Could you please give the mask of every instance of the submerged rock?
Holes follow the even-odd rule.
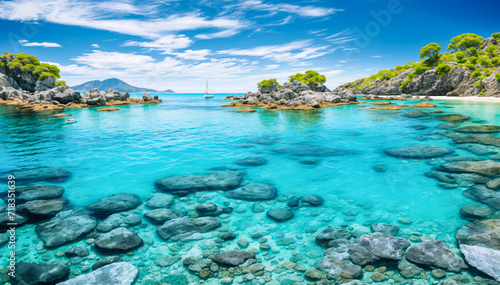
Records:
[[[133,226],[139,225],[142,221],[139,215],[130,213],[115,213],[117,214],[113,214],[108,217],[101,223],[97,226],[96,230],[102,232],[108,232],[115,228],[122,226],[128,227]]]
[[[378,232],[376,232],[370,235],[363,235],[355,241],[369,252],[374,255],[380,259],[398,260],[402,259],[404,250],[409,247],[410,243],[405,239],[394,237],[390,235]]]
[[[266,212],[266,215],[271,219],[278,222],[283,222],[292,219],[294,216],[293,211],[292,211],[288,209],[281,208],[277,208],[275,209],[271,209]]]
[[[316,236],[315,240],[317,244],[323,247],[328,248],[332,246],[331,242],[337,240],[342,239],[349,240],[352,236],[352,235],[349,231],[339,228],[326,228],[328,229],[324,229],[321,233]]]
[[[66,250],[65,252],[65,256],[69,258],[74,257],[84,257],[89,255],[89,252],[87,248],[83,246],[78,246]]]
[[[160,208],[162,209],[157,209],[150,211],[144,213],[144,217],[146,217],[151,223],[156,224],[162,224],[170,220],[175,219],[186,216],[188,212],[184,211],[179,211],[170,209]]]
[[[163,226],[157,228],[157,232],[160,237],[164,240],[169,241],[177,241],[183,238],[188,237],[195,233],[202,233],[207,232],[219,227],[221,223],[218,219],[211,217],[203,217],[194,219],[184,218],[180,218],[167,221]]]
[[[25,224],[28,220],[28,218],[23,215],[13,212],[13,214],[11,214],[3,209],[0,214],[0,232],[6,232],[4,231],[10,229],[11,226],[7,225],[10,223],[14,222],[19,226]],[[13,221],[12,219],[13,216]]]
[[[20,203],[36,200],[40,200],[53,199],[61,197],[64,192],[64,188],[59,186],[38,184],[24,187],[16,187],[16,194],[17,202]]]
[[[402,114],[402,116],[410,118],[418,118],[427,116],[427,113],[419,111],[415,111],[413,112],[409,112]]]
[[[235,189],[240,186],[242,179],[242,174],[237,172],[214,172],[208,174],[199,176],[195,175],[175,176],[164,178],[156,181],[156,186],[159,190],[180,196],[184,196],[190,193],[201,191],[223,190],[223,191]]]
[[[68,207],[68,200],[64,199],[54,199],[50,200],[36,200],[30,201],[17,207],[17,211],[19,211],[19,213],[29,217],[31,219],[37,220],[49,218],[54,216],[61,211]]]
[[[353,264],[348,257],[342,260],[334,248],[329,248],[325,253],[322,259],[317,264],[316,268],[321,271],[332,275],[338,278],[356,279],[362,277],[362,270],[361,266]]]
[[[14,280],[19,284],[55,284],[62,281],[66,280],[69,275],[70,271],[69,267],[59,262],[55,261],[48,263],[30,263],[22,261],[19,261],[16,265],[15,275]]]
[[[88,215],[77,215],[59,218],[57,216],[50,221],[37,225],[35,229],[39,237],[44,243],[45,247],[51,248],[60,246],[67,243],[75,241],[84,235],[93,231],[97,224],[96,219]]]
[[[404,147],[387,149],[384,151],[385,153],[398,158],[420,159],[424,159],[440,157],[449,154],[453,153],[453,150],[446,148],[438,146],[428,145],[409,145]]]
[[[408,260],[415,263],[428,266],[433,266],[438,267],[444,269],[448,271],[459,272],[463,269],[468,268],[462,258],[450,251],[444,242],[440,240],[428,240],[419,244],[409,247],[406,251],[405,255]]]
[[[500,131],[500,126],[490,125],[476,125],[472,126],[469,126],[456,129],[454,131],[458,132],[467,133],[499,133]]]
[[[108,256],[92,264],[91,268],[95,271],[96,270],[100,268],[110,264],[115,263],[123,262],[123,260],[118,256]]]
[[[142,245],[143,241],[136,233],[125,228],[120,227],[112,230],[110,232],[102,234],[96,239],[94,243],[96,248],[104,252],[127,252],[136,248]]]
[[[410,279],[419,274],[424,270],[414,264],[409,262],[408,262],[404,256],[402,260],[398,262],[398,268],[400,272],[401,275],[405,278]]]
[[[377,223],[371,225],[371,230],[374,232],[379,232],[393,236],[395,236],[397,235],[399,231],[399,227],[394,225],[383,223]]]
[[[146,202],[145,205],[150,208],[156,209],[157,208],[169,208],[173,205],[174,201],[174,196],[168,194],[160,193],[155,193],[145,198]]]
[[[450,172],[459,172],[474,173],[486,175],[491,176],[500,176],[500,162],[492,160],[483,160],[481,161],[463,161],[446,163],[439,166],[439,169]]]
[[[465,206],[460,209],[460,214],[466,219],[472,220],[477,219],[482,219],[487,217],[493,214],[494,210],[488,207],[486,207],[478,205],[467,205],[469,206]]]
[[[500,283],[500,251],[478,246],[461,245],[460,249],[466,260],[468,264],[491,277]]]
[[[436,119],[443,120],[449,122],[462,122],[471,118],[468,116],[463,115],[459,114],[447,114],[445,115],[440,115],[436,116]]]
[[[138,274],[138,269],[130,263],[124,262],[120,262],[118,263],[113,263],[100,268],[90,273],[81,275],[62,283],[57,284],[59,285],[126,285],[131,285],[135,280]]]
[[[223,213],[228,213],[232,211],[232,208],[226,207],[228,208],[224,208],[212,202],[211,202],[200,204],[196,207],[196,211],[200,217],[207,216],[217,216]]]
[[[453,141],[456,143],[477,143],[481,144],[486,145],[500,146],[500,137],[498,137],[488,134],[476,134],[474,135],[470,135],[463,137],[455,138]]]
[[[133,209],[137,207],[141,202],[138,196],[134,194],[130,193],[121,193],[119,194],[115,194],[101,199],[97,202],[89,205],[89,209],[95,212],[96,215],[103,216],[108,216],[114,213],[121,212]]]
[[[244,186],[233,191],[229,191],[224,194],[230,198],[251,201],[258,201],[271,200],[277,198],[277,189],[270,184],[260,183],[251,183]]]
[[[459,229],[456,233],[456,238],[459,245],[463,245],[480,246],[490,248],[496,250],[500,250],[500,219],[489,219],[491,220],[474,221],[476,222],[469,223]]]
[[[456,147],[462,149],[464,149],[473,153],[477,155],[482,155],[497,154],[498,150],[495,149],[491,146],[485,146],[480,144],[470,143],[464,143],[462,144],[457,144]]]
[[[261,166],[267,164],[267,159],[263,157],[259,157],[257,156],[255,157],[250,157],[239,160],[235,162],[235,164],[243,166]]]
[[[218,254],[212,259],[216,262],[227,266],[234,267],[244,263],[247,260],[255,257],[256,256],[252,252],[239,250],[235,250]]]
[[[46,181],[47,182],[64,182],[70,177],[71,173],[63,169],[57,168],[41,167],[36,169],[30,170],[21,171],[12,173],[16,180],[16,182],[20,182],[29,183]]]

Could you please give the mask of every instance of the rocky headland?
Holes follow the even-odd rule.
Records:
[[[399,65],[390,70],[382,70],[372,76],[341,85],[357,94],[382,95],[398,95],[403,94],[427,96],[481,96],[500,97],[500,52],[499,44],[500,38],[499,33],[495,33],[490,37],[484,38],[474,34],[465,34],[453,38],[448,48],[449,52],[439,54],[442,48],[434,42],[422,48],[420,55],[423,59],[419,62],[410,61],[407,65]]]
[[[16,55],[4,53],[0,58],[0,105],[10,105],[19,106],[18,110],[29,110],[38,111],[71,109],[95,106],[139,104],[154,104],[162,102],[158,95],[150,96],[149,93],[143,93],[142,98],[131,98],[129,92],[121,92],[111,89],[100,91],[97,89],[91,89],[82,94],[65,85],[65,81],[55,81],[59,76],[59,71],[56,66],[40,63],[32,56],[21,54]]]

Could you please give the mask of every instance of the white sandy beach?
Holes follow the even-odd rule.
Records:
[[[463,101],[468,101],[487,102],[500,103],[500,98],[494,97],[477,97],[473,96],[465,97],[456,97],[438,96],[430,96],[432,99],[437,100],[444,100]]]

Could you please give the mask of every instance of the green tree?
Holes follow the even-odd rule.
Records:
[[[490,57],[495,57],[497,53],[500,48],[499,46],[495,45],[491,45],[486,48],[486,51]]]
[[[68,85],[66,83],[66,81],[62,80],[58,80],[55,82],[55,86],[64,86]]]
[[[429,57],[429,59],[431,63],[439,61],[438,60],[439,56],[439,52],[442,49],[440,45],[436,43],[431,43],[421,48],[420,53],[420,58],[424,58]]]
[[[483,36],[482,38],[481,36],[474,34],[470,33],[466,33],[452,38],[448,47],[449,50],[466,50],[471,47],[478,47],[482,45]]]
[[[457,62],[460,63],[464,63],[468,60],[465,59],[465,53],[462,51],[457,51],[455,55],[457,59]]]
[[[498,33],[494,33],[490,36],[496,39],[498,42],[500,39],[500,32],[496,32]]]
[[[495,75],[495,79],[498,81],[500,81],[500,73],[496,73]]]
[[[256,85],[260,88],[265,86],[267,87],[271,87],[273,86],[273,82],[277,87],[283,87],[276,81],[278,80],[274,78],[270,78],[272,79],[263,80]]]
[[[300,73],[298,73],[294,75],[289,76],[289,81],[292,82],[295,80],[297,80],[306,84],[310,82],[322,83],[323,85],[326,81],[326,77],[313,70],[307,70],[304,74]]]
[[[444,63],[440,64],[436,69],[436,70],[438,74],[441,78],[444,77],[445,74],[449,72],[452,68],[451,66]]]

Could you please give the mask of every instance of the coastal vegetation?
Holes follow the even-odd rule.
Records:
[[[282,87],[282,85],[277,82],[277,79],[273,78],[269,79],[260,81],[257,85],[259,88],[264,87],[271,87],[273,86],[273,82],[277,87]]]
[[[500,33],[495,33],[486,39],[481,36],[470,33],[466,33],[455,37],[451,39],[446,52],[441,52],[443,48],[438,43],[430,43],[421,48],[419,55],[420,61],[416,62],[412,61],[404,65],[398,65],[394,68],[389,70],[381,70],[375,74],[355,81],[347,83],[342,86],[354,91],[363,92],[371,89],[366,87],[389,85],[393,86],[392,91],[402,93],[418,89],[417,83],[411,85],[414,79],[422,75],[427,71],[431,71],[436,74],[443,80],[450,79],[446,75],[451,73],[458,74],[466,74],[470,79],[462,84],[469,84],[467,92],[474,94],[480,93],[484,94],[490,88],[491,90],[491,84],[483,84],[483,80],[497,73],[497,70],[500,66],[500,48],[498,40],[500,40]],[[497,90],[492,90],[493,95],[499,92]],[[493,78],[498,82],[498,75]],[[447,95],[445,94],[435,94],[438,95]]]
[[[6,67],[11,70],[14,70],[31,73],[33,76],[37,77],[37,80],[43,80],[44,78],[51,77],[55,80],[60,78],[60,71],[57,66],[46,63],[41,63],[35,56],[22,53],[15,54],[11,53],[5,53],[5,51],[1,57],[1,62],[0,67]]]
[[[296,80],[305,84],[309,84],[309,82],[311,82],[323,84],[326,82],[326,76],[320,74],[316,71],[312,70],[308,70],[303,73],[298,73],[289,76],[289,82],[294,82],[292,81]],[[275,86],[279,88],[280,87],[284,87],[274,78],[270,78],[272,79],[267,79],[263,80],[258,83],[257,84],[258,88],[267,87],[272,87],[274,82]]]

